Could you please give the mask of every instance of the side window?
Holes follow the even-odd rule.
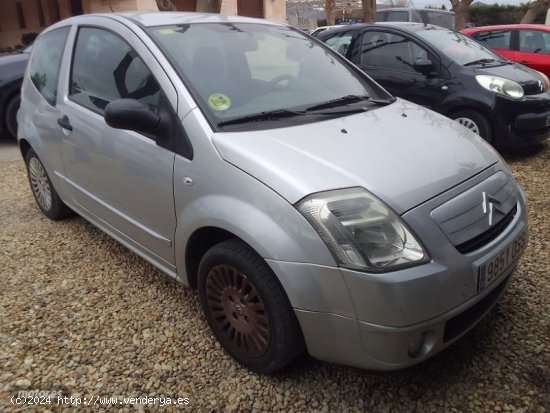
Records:
[[[34,43],[32,56],[30,64],[30,79],[39,92],[50,105],[56,105],[57,89],[61,62],[65,45],[69,33],[70,27],[65,28],[57,29],[49,32],[42,36]]]
[[[349,48],[352,41],[352,35],[347,33],[341,33],[341,34],[330,38],[326,40],[326,44],[334,50],[341,54],[345,56]]]
[[[83,27],[79,30],[73,58],[70,85],[69,96],[72,100],[101,113],[111,101],[122,98],[132,98],[141,101],[154,111],[158,111],[160,95],[160,88],[157,82],[143,61],[131,47],[122,39],[113,33],[100,29]]]
[[[550,54],[550,32],[545,32],[537,30],[519,30],[519,50],[523,52],[545,54]]]
[[[429,58],[427,51],[412,41],[401,36],[385,32],[374,31],[364,33],[362,42],[361,63],[365,65],[378,66],[387,69],[411,72],[415,71],[414,66],[417,60]]]
[[[472,37],[476,40],[482,44],[486,47],[491,49],[495,49],[510,50],[511,30],[496,30],[494,31],[485,31],[477,33]]]

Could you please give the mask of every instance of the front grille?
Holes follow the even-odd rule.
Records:
[[[498,286],[480,301],[468,309],[447,321],[445,327],[443,340],[445,343],[459,336],[475,323],[494,305],[505,288],[513,273],[510,273]]]
[[[513,219],[517,212],[517,205],[512,208],[512,209],[508,214],[497,223],[486,231],[471,239],[460,244],[454,247],[461,253],[465,254],[476,250],[480,248],[493,240],[500,235]]]

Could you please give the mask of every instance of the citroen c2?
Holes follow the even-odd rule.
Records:
[[[34,197],[40,210],[53,221],[77,213],[173,278],[197,290],[206,320],[224,349],[239,362],[257,372],[270,373],[287,365],[305,350],[318,359],[362,368],[387,370],[407,367],[434,355],[470,330],[493,306],[507,288],[528,240],[525,198],[507,165],[486,142],[459,124],[429,110],[391,95],[332,49],[290,27],[255,19],[179,13],[84,15],[61,21],[41,33],[35,43],[22,87],[18,139]]]

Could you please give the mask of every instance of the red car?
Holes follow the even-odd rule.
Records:
[[[540,71],[550,78],[550,26],[537,24],[512,24],[508,25],[487,26],[465,29],[460,32],[474,39],[500,55],[508,59],[525,65],[531,68]]]

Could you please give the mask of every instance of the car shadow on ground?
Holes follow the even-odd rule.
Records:
[[[514,161],[519,161],[536,156],[541,153],[544,149],[547,143],[543,143],[541,144],[520,148],[516,148],[502,149],[500,152],[503,157],[507,162]]]

